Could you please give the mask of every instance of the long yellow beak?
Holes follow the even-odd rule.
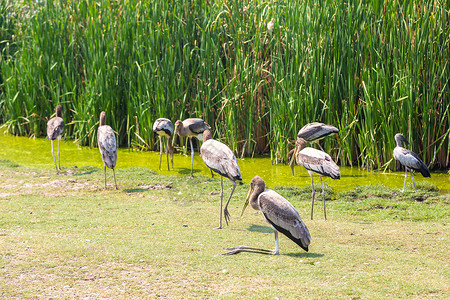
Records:
[[[241,218],[245,210],[249,203],[249,199],[253,191],[253,189],[251,186],[246,197],[246,198],[241,214]]]
[[[293,176],[295,176],[294,168],[295,164],[295,158],[298,151],[296,146],[295,149],[291,159],[289,163],[292,173]]]

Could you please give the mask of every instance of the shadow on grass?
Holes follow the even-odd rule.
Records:
[[[71,175],[76,176],[78,176],[89,175],[93,173],[95,173],[100,171],[100,169],[93,167],[81,167],[83,168],[79,168],[78,172]]]
[[[185,175],[189,175],[191,174],[191,170],[187,168],[183,169],[177,172],[180,174]],[[196,173],[200,173],[200,170],[198,169],[193,169],[192,173],[194,174]]]
[[[149,189],[139,188],[133,188],[129,189],[124,189],[123,191],[127,193],[139,193],[149,191]]]
[[[274,232],[272,228],[268,226],[254,225],[254,224],[247,228],[249,229],[246,229],[253,232],[268,233],[272,233]]]
[[[289,253],[283,254],[280,249],[280,254],[285,256],[307,258],[319,258],[324,257],[324,254],[316,253],[307,252]]]

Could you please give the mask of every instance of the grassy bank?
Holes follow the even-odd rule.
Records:
[[[385,297],[416,298],[449,298],[449,262],[450,257],[448,249],[449,196],[439,196],[432,186],[421,187],[418,194],[400,194],[399,190],[382,187],[359,187],[351,191],[333,193],[327,204],[328,222],[321,218],[321,203],[317,203],[314,221],[309,220],[310,204],[310,190],[276,187],[278,191],[294,204],[311,232],[312,241],[308,254],[284,236],[280,237],[280,257],[244,253],[233,256],[221,256],[225,247],[243,244],[270,249],[274,246],[273,234],[259,213],[249,210],[239,217],[248,186],[238,187],[230,205],[231,224],[223,230],[212,229],[218,225],[219,180],[201,176],[193,178],[159,175],[145,168],[119,169],[117,175],[120,190],[103,190],[103,171],[90,167],[63,170],[64,175],[56,176],[52,170],[28,169],[6,161],[0,161],[0,242],[1,296],[5,298],[69,297],[116,298],[217,298],[234,299],[238,297],[291,298],[381,298]]]
[[[356,165],[370,168],[397,167],[391,159],[395,133],[401,132],[412,142],[413,148],[432,168],[448,168],[450,164],[449,78],[450,28],[448,7],[437,1],[370,1],[354,2],[240,1],[128,1],[124,4],[112,1],[74,1],[16,2],[2,0],[2,17],[0,23],[1,76],[0,81],[0,118],[14,134],[41,136],[45,134],[45,120],[52,114],[56,104],[62,103],[67,124],[66,134],[84,145],[96,145],[94,131],[100,110],[108,111],[108,122],[118,132],[120,145],[154,150],[157,146],[150,127],[156,118],[167,117],[173,120],[200,116],[213,126],[215,133],[239,155],[270,152],[274,162],[285,160],[299,128],[310,121],[319,121],[336,125],[340,130],[340,138],[325,140],[326,148],[342,165]],[[267,26],[271,19],[274,25],[271,31]]]

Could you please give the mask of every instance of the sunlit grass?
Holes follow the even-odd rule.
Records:
[[[335,199],[328,201],[328,221],[322,220],[319,200],[315,221],[309,220],[310,194],[306,191],[285,187],[275,188],[297,208],[311,233],[312,241],[309,253],[305,252],[285,237],[280,236],[280,257],[244,253],[233,256],[221,256],[225,247],[242,244],[271,249],[274,245],[273,232],[257,211],[248,210],[239,218],[248,186],[238,187],[230,205],[231,224],[220,231],[212,228],[218,226],[220,181],[203,176],[193,178],[159,175],[143,167],[117,170],[119,192],[113,189],[103,190],[103,169],[87,166],[58,177],[52,170],[23,168],[1,160],[0,173],[2,180],[0,196],[0,242],[1,296],[5,298],[74,297],[109,298],[221,298],[234,299],[238,297],[289,298],[369,298],[400,297],[426,298],[431,297],[448,298],[449,290],[448,265],[448,245],[449,195],[440,196],[432,187],[419,190],[420,194],[431,193],[419,202],[410,197],[415,193],[403,193],[381,186],[358,187],[353,191],[338,193]]]

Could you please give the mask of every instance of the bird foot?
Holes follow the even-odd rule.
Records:
[[[227,226],[228,224],[229,219],[230,221],[230,212],[229,214],[228,209],[225,208],[224,211],[224,216]]]
[[[240,246],[231,247],[229,248],[225,248],[225,250],[231,250],[229,251],[220,255],[234,255],[242,252],[246,252],[259,254],[270,255],[276,255],[280,254],[276,251],[274,250],[269,250],[260,248],[256,248],[247,246],[240,245]]]
[[[219,227],[215,227],[212,229],[223,229],[223,226],[217,226]]]

